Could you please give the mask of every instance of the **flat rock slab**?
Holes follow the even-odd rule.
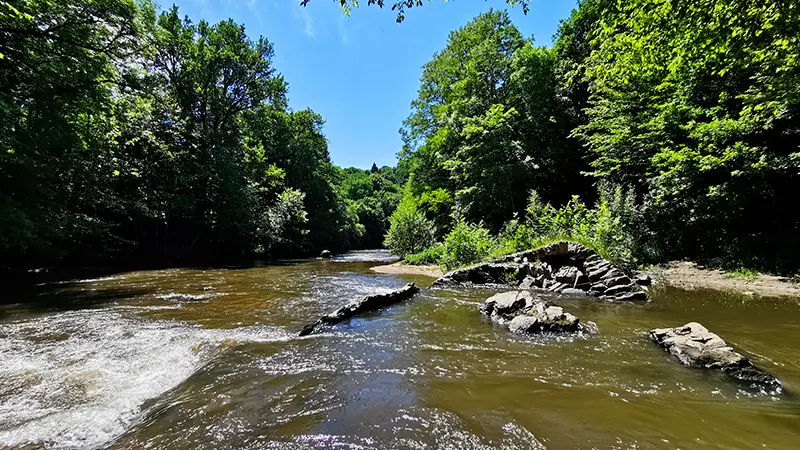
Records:
[[[497,294],[487,299],[479,308],[481,313],[488,316],[494,321],[508,325],[510,331],[522,334],[534,334],[543,332],[564,333],[574,333],[583,332],[592,333],[597,331],[596,325],[591,322],[583,323],[575,316],[565,311],[560,307],[535,296],[528,291],[513,291]]]
[[[639,286],[647,280],[633,280],[620,269],[582,245],[574,242],[559,242],[533,250],[521,252],[505,256],[489,262],[454,270],[446,274],[434,282],[433,287],[464,287],[494,285],[527,290],[540,290],[558,293],[569,296],[593,296],[609,301],[648,301],[648,294]]]
[[[691,322],[681,327],[656,329],[650,331],[650,337],[657,344],[679,359],[681,363],[693,367],[720,370],[740,380],[751,383],[755,387],[770,392],[781,392],[781,384],[774,376],[754,366],[749,359],[737,352],[716,334],[711,332],[704,326],[696,322]]]
[[[315,322],[305,326],[298,336],[303,336],[311,334],[319,330],[322,326],[338,323],[349,319],[355,316],[374,311],[408,299],[418,292],[419,288],[412,282],[402,288],[386,294],[381,294],[366,296],[322,317]]]

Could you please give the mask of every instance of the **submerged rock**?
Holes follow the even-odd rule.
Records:
[[[744,356],[737,352],[718,336],[697,322],[690,322],[683,326],[674,328],[653,329],[650,333],[651,339],[657,344],[679,359],[684,365],[701,368],[721,370],[742,381],[750,382],[757,387],[768,392],[781,392],[781,384],[774,376],[756,367]]]
[[[527,290],[539,289],[571,296],[589,295],[610,301],[639,301],[648,300],[648,294],[639,286],[644,280],[633,280],[620,269],[582,245],[572,242],[560,242],[534,250],[517,253],[493,260],[493,261],[451,271],[434,282],[433,287],[475,286],[480,285],[497,285]]]
[[[410,298],[420,290],[414,283],[410,283],[402,288],[385,294],[381,294],[366,296],[322,317],[315,322],[305,326],[298,335],[303,336],[311,334],[315,332],[324,325],[329,325],[344,321],[358,315],[366,313],[380,309]]]
[[[486,315],[496,322],[507,323],[511,332],[530,334],[544,332],[566,333],[581,332],[593,333],[597,330],[596,326],[591,322],[584,324],[575,316],[565,311],[561,308],[533,295],[527,291],[513,291],[497,294],[487,299],[479,308],[482,314]]]

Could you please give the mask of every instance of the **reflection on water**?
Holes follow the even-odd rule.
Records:
[[[648,340],[648,329],[699,320],[781,379],[790,393],[800,390],[800,312],[797,301],[747,298],[719,293],[658,289],[646,305],[614,305],[583,299],[556,300],[581,318],[597,322],[601,333],[587,338],[517,337],[481,318],[475,309],[492,292],[479,290],[425,291],[413,300],[308,337],[296,338],[297,331],[316,317],[362,295],[394,289],[410,281],[427,284],[431,279],[370,273],[369,267],[392,260],[383,252],[357,252],[328,260],[318,259],[247,268],[135,272],[81,282],[49,286],[46,307],[6,307],[0,316],[0,448],[33,444],[51,448],[187,449],[204,448],[439,448],[467,449],[528,448],[795,448],[800,440],[800,401],[792,394],[776,398],[748,393],[723,375],[684,368]],[[57,307],[59,299],[70,302],[71,308]]]

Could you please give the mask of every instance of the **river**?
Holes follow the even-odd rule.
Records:
[[[556,301],[580,318],[597,322],[600,333],[589,337],[517,337],[481,318],[476,307],[493,292],[484,290],[425,290],[414,299],[311,336],[296,337],[303,325],[355,298],[400,287],[411,280],[427,287],[431,278],[370,273],[369,267],[389,261],[387,253],[365,250],[326,260],[291,261],[240,268],[142,271],[44,286],[24,300],[38,303],[0,307],[0,448],[223,449],[299,449],[308,448],[509,449],[514,448],[797,449],[800,445],[800,379],[800,307],[798,299],[757,298],[717,292],[654,288],[650,304],[610,304],[584,299],[560,299]],[[743,391],[722,374],[686,368],[648,340],[650,328],[681,325],[692,320],[700,321],[784,382],[786,393],[777,396]]]

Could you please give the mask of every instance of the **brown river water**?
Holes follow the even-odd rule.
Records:
[[[357,297],[398,288],[411,280],[427,287],[431,278],[373,273],[368,268],[388,261],[387,253],[366,250],[327,260],[305,260],[242,268],[143,271],[45,286],[25,299],[39,304],[0,306],[0,448],[220,449],[391,448],[416,449],[640,449],[800,449],[800,389],[800,299],[775,299],[656,287],[648,304],[610,304],[587,299],[554,299],[577,317],[597,322],[600,333],[590,337],[515,336],[480,317],[476,306],[494,292],[485,290],[426,290],[409,301],[304,338],[296,337],[303,325]],[[700,321],[784,382],[785,392],[778,395],[749,392],[721,374],[683,367],[649,340],[650,328],[681,325],[692,320]]]

